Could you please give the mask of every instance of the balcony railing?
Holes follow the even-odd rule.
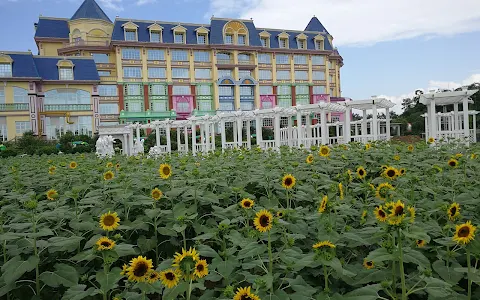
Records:
[[[243,65],[252,65],[256,64],[253,62],[255,61],[251,59],[249,60],[240,60],[239,59],[238,64]]]
[[[233,59],[217,59],[217,64],[234,64]]]
[[[2,103],[4,104],[0,104],[0,111],[22,111],[29,110],[29,103]]]
[[[44,105],[44,111],[91,111],[92,109],[92,105],[90,104],[47,104],[49,105]]]
[[[86,46],[95,46],[108,47],[109,45],[109,41],[87,41],[82,40],[78,41],[66,43],[63,44],[63,47],[67,47]]]

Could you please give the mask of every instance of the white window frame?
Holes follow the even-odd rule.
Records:
[[[135,29],[125,29],[125,41],[138,41],[138,31]],[[127,36],[128,36],[127,33],[134,33],[134,39],[128,39]]]
[[[10,63],[0,63],[0,77],[12,77],[12,64]]]
[[[74,78],[73,67],[60,67],[58,68],[59,76],[59,80],[74,80]]]

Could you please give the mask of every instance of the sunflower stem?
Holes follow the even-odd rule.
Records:
[[[39,261],[40,261],[37,247],[36,232],[36,221],[35,214],[33,214],[32,224],[34,236],[33,239],[33,244],[34,256],[38,258],[38,262],[36,264],[35,269],[35,273],[36,279],[35,277],[36,289],[36,294],[39,298],[40,296],[40,291],[39,272]]]
[[[268,246],[269,264],[269,273],[272,277],[273,278],[273,257],[272,253],[271,240],[270,231],[268,231]],[[273,294],[273,284],[272,282],[271,290],[271,294]]]
[[[187,249],[187,247],[185,233],[185,228],[182,232],[183,242],[183,246],[186,251]]]
[[[471,261],[470,252],[467,247],[466,249],[467,261],[467,274],[468,282],[467,280],[468,288],[468,300],[471,300],[471,293],[472,295],[471,287],[472,283],[471,276]]]
[[[6,245],[6,242],[7,244],[6,240],[3,243],[3,253],[4,265],[7,261]],[[10,293],[7,292],[7,300],[10,300]],[[3,230],[2,231],[3,233]]]
[[[287,209],[290,209],[291,204],[290,203],[290,199],[288,190],[286,190],[287,205]]]
[[[324,291],[327,292],[329,291],[328,282],[328,274],[327,269],[325,264],[323,264],[323,270],[324,276],[325,286]]]
[[[394,259],[392,262],[392,274],[393,278],[392,283],[393,294],[395,295],[395,299],[397,295],[396,278],[396,263]],[[392,235],[392,244],[395,245],[395,237],[396,236]]]
[[[401,232],[400,227],[397,232],[398,232],[398,238],[399,258],[399,263],[401,279],[402,291],[402,295],[401,299],[403,300],[407,300],[406,288],[405,277],[403,261],[403,250],[402,243]]]
[[[187,298],[185,299],[189,300],[191,299],[192,285],[192,279],[190,279],[189,288],[187,294]]]

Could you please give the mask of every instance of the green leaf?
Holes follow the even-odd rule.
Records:
[[[4,278],[0,278],[0,297],[4,296],[5,295],[11,291],[15,288],[15,283],[6,284],[3,279]]]
[[[255,257],[264,253],[267,251],[267,246],[263,244],[259,244],[256,242],[252,242],[248,244],[243,248],[238,253],[237,259],[243,259],[249,257]]]
[[[111,271],[106,274],[102,271],[97,272],[96,277],[97,282],[100,284],[101,290],[105,293],[110,290],[116,287],[118,282],[121,278],[122,277],[120,268],[113,268]]]
[[[237,260],[228,260],[224,261],[224,260],[218,257],[212,260],[212,265],[211,263],[212,268],[216,268],[217,272],[224,278],[228,278],[239,264]]]
[[[374,250],[371,252],[369,254],[365,259],[368,261],[374,261],[374,263],[378,263],[384,261],[390,261],[394,260],[394,256],[388,252],[385,248],[379,248],[375,250]]]
[[[364,285],[371,282],[380,282],[391,276],[391,272],[383,269],[378,270],[380,269],[367,270],[363,269],[363,270],[359,272],[355,278],[354,284],[357,285]]]
[[[186,290],[187,291],[189,284],[185,282],[181,282],[181,283],[171,289],[165,288],[162,300],[176,300],[179,294],[183,294]]]
[[[449,267],[446,266],[446,262],[442,260],[436,260],[432,265],[433,270],[445,281],[450,284],[454,285],[458,283],[463,277],[463,273],[455,271],[456,268],[461,268],[461,265],[456,262],[451,262],[451,263]]]
[[[204,244],[200,244],[197,248],[198,251],[202,257],[220,258],[220,257],[216,251],[209,246]]]
[[[317,291],[314,287],[310,286],[300,275],[296,275],[298,276],[294,279],[287,278],[286,280],[290,283],[291,288],[296,292],[304,296],[310,297],[311,296]]]
[[[62,298],[62,300],[79,300],[84,299],[84,298],[93,296],[100,293],[100,291],[92,287],[86,290],[84,289],[88,286],[81,284],[70,287],[67,291],[66,291]]]
[[[344,276],[351,277],[355,276],[355,273],[353,273],[344,269],[343,268],[341,263],[339,259],[335,257],[331,260],[327,261],[324,262],[325,265],[332,267],[337,273],[339,277]]]
[[[437,278],[431,277],[424,277],[423,280],[425,281],[426,285],[426,290],[429,295],[433,297],[444,298],[453,292],[450,284],[444,281]]]
[[[215,236],[215,233],[213,232],[207,232],[209,233],[205,233],[194,238],[192,239],[195,240],[200,240],[202,241],[210,239]]]
[[[427,242],[428,244],[430,241],[430,237],[425,231],[423,228],[416,226],[411,226],[408,231],[402,231],[403,234],[407,237],[414,240],[423,240]]]
[[[131,255],[136,255],[137,253],[137,252],[134,247],[134,245],[126,244],[117,244],[113,249],[118,255],[120,257]]]
[[[90,249],[79,253],[71,258],[70,259],[70,260],[79,262],[84,261],[90,261],[96,258],[97,257],[94,252]]]
[[[382,289],[380,284],[374,284],[376,285],[371,285],[360,288],[348,293],[343,296],[339,298],[336,297],[332,299],[351,300],[377,300],[378,298],[378,292]]]
[[[174,230],[179,233],[183,232],[187,227],[187,224],[183,224],[181,225],[176,223],[172,226],[173,230]]]
[[[172,236],[176,237],[178,234],[177,232],[167,227],[159,227],[157,230],[160,234],[168,236]]]
[[[36,256],[30,256],[26,261],[22,261],[20,256],[15,256],[3,265],[1,269],[3,274],[2,278],[7,286],[13,283],[18,279],[25,273],[33,270],[39,262],[39,258]]]
[[[419,251],[407,248],[404,248],[403,261],[406,263],[414,263],[423,267],[428,268],[430,267],[430,263],[428,259]]]
[[[79,242],[84,239],[82,238],[84,237],[76,236],[72,236],[68,237],[53,237],[49,239],[48,240],[49,244],[48,251],[51,253],[53,253],[61,251],[71,252],[75,250],[79,247]]]
[[[43,272],[39,277],[41,281],[42,281],[46,284],[51,287],[58,287],[62,285],[66,287],[70,287],[74,286],[78,284],[79,276],[77,271],[74,267],[64,264],[57,264],[54,266],[55,270],[54,272],[48,271]]]

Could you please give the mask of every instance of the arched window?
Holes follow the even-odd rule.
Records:
[[[90,93],[82,90],[74,89],[55,89],[57,90],[52,90],[45,92],[44,104],[48,105],[53,104],[91,104],[91,98]]]
[[[28,93],[27,89],[22,88],[18,87],[13,87],[14,95],[14,103],[29,103],[28,94]]]
[[[224,43],[226,44],[247,45],[249,44],[248,40],[248,30],[246,26],[242,22],[236,21],[231,21],[227,23],[226,23],[224,27]]]

